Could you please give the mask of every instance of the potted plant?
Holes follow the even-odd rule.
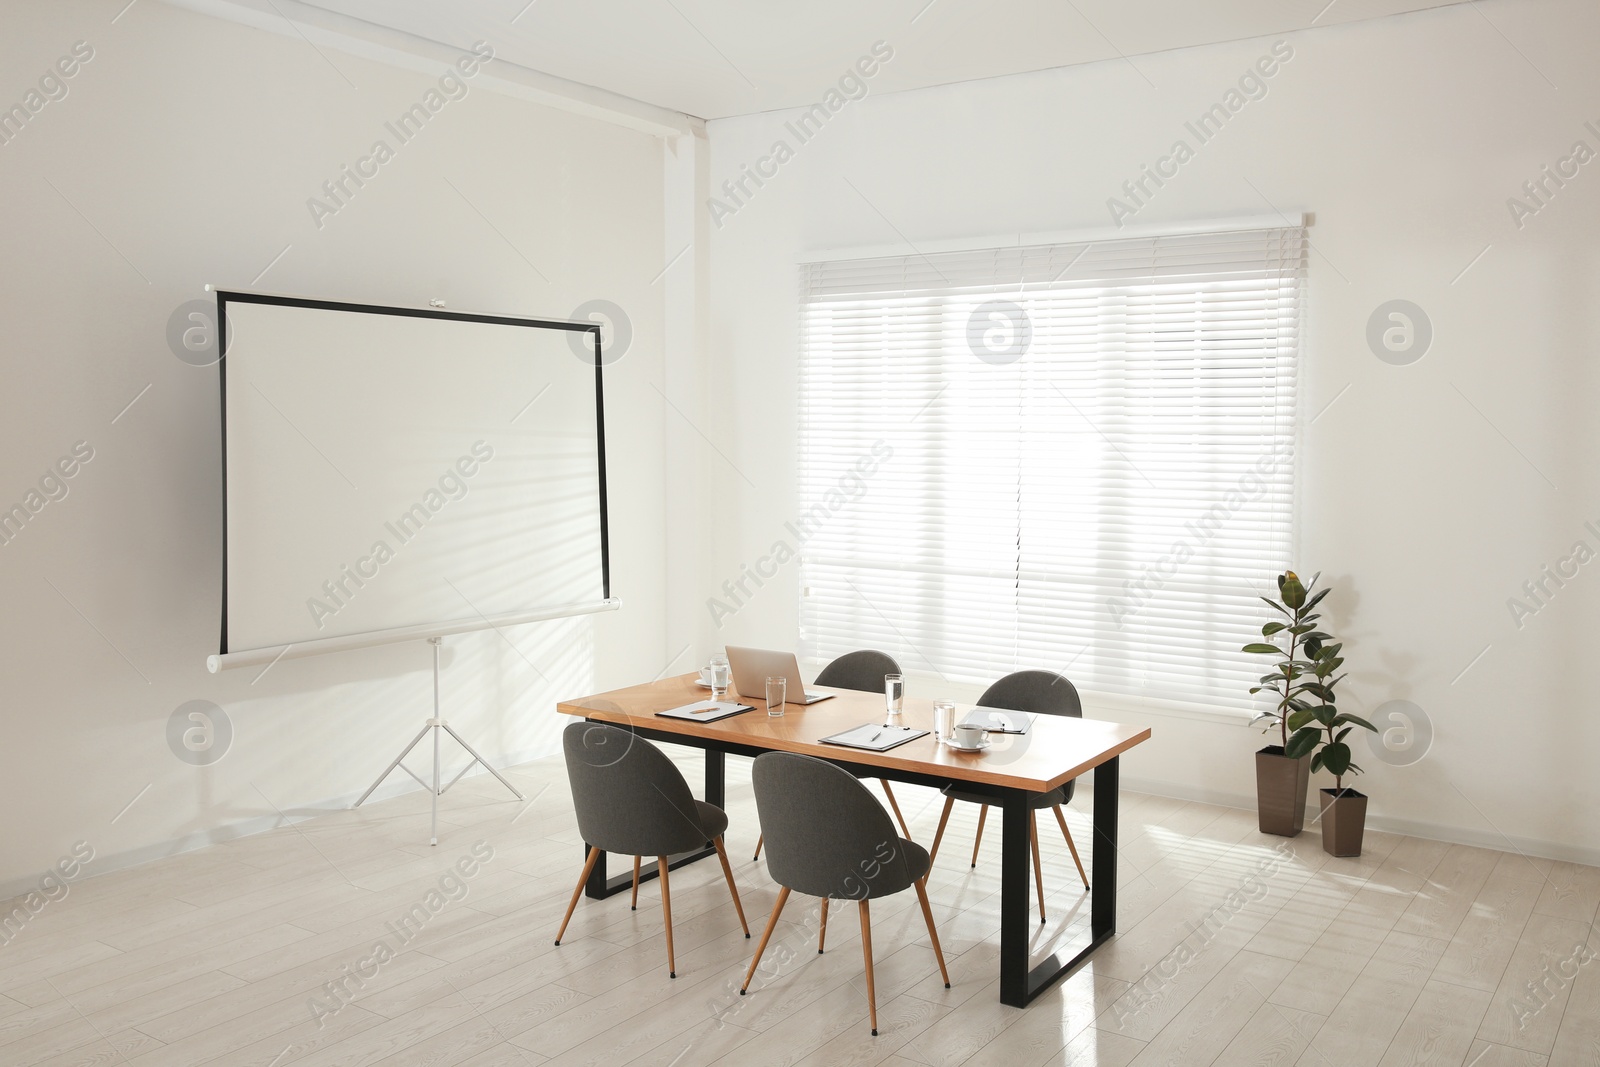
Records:
[[[1303,828],[1310,773],[1309,750],[1297,755],[1290,752],[1290,716],[1311,709],[1306,694],[1314,695],[1321,681],[1306,678],[1314,659],[1330,635],[1317,630],[1315,608],[1329,590],[1314,591],[1319,574],[1306,586],[1292,570],[1277,576],[1279,599],[1260,598],[1284,617],[1262,625],[1262,641],[1243,645],[1243,651],[1273,656],[1277,660],[1272,671],[1260,677],[1260,684],[1250,689],[1251,695],[1270,690],[1278,700],[1275,708],[1254,720],[1267,723],[1263,732],[1278,728],[1281,743],[1264,747],[1256,753],[1256,768],[1259,829],[1264,833],[1295,837]]]
[[[1363,718],[1336,708],[1335,688],[1343,676],[1335,677],[1334,673],[1343,662],[1339,654],[1342,646],[1335,644],[1320,645],[1313,655],[1312,673],[1316,681],[1307,685],[1305,691],[1318,697],[1320,704],[1291,712],[1286,725],[1293,731],[1286,747],[1287,754],[1293,757],[1311,756],[1311,770],[1327,770],[1335,776],[1335,788],[1321,790],[1321,819],[1324,850],[1335,857],[1355,857],[1361,855],[1367,797],[1353,789],[1343,788],[1342,779],[1349,772],[1361,773],[1361,768],[1353,763],[1352,752],[1345,738],[1357,726],[1376,732],[1376,727]]]

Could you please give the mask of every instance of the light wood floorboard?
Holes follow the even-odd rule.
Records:
[[[560,759],[510,769],[529,802],[512,801],[492,778],[465,778],[441,802],[439,847],[427,846],[428,798],[420,792],[76,883],[0,949],[0,1063],[7,1067],[370,1067],[575,1067],[1040,1067],[1063,1063],[1091,1067],[1600,1067],[1600,869],[1371,831],[1361,858],[1329,858],[1314,827],[1294,840],[1261,836],[1253,813],[1128,793],[1121,808],[1118,935],[1087,966],[1020,1011],[998,1004],[999,827],[991,818],[976,869],[969,864],[979,810],[957,804],[927,888],[953,983],[944,989],[914,893],[872,902],[879,1036],[870,1035],[860,933],[853,908],[833,909],[825,954],[817,954],[818,901],[792,896],[747,996],[737,993],[756,941],[741,936],[718,864],[699,862],[671,874],[678,978],[668,979],[659,883],[646,883],[634,912],[625,895],[580,903],[560,947],[552,943],[583,858]],[[1048,921],[1030,929],[1033,952],[1071,951],[1087,931],[1089,900],[1049,813],[1038,823]],[[729,855],[751,925],[758,937],[778,889],[751,855],[758,832],[747,760],[728,761]],[[935,791],[904,786],[896,794],[918,841],[930,842],[944,803]],[[1080,788],[1066,815],[1086,865],[1093,862],[1092,791]],[[494,853],[466,877],[455,866],[480,841]],[[698,754],[670,749],[692,783],[701,775]],[[629,857],[610,857],[612,874],[629,869]]]

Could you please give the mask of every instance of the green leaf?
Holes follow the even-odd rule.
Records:
[[[1310,768],[1313,772],[1321,770],[1324,762],[1324,757],[1323,752],[1319,751],[1312,757]]]
[[[1306,634],[1311,633],[1316,629],[1314,623],[1300,623],[1289,627],[1290,632],[1298,636],[1302,636]]]
[[[1273,621],[1262,626],[1262,636],[1270,636],[1284,629],[1287,623]]]
[[[1321,732],[1315,728],[1308,728],[1295,732],[1291,737],[1284,753],[1291,758],[1299,758],[1313,751],[1320,740]]]
[[[1298,610],[1304,605],[1306,598],[1306,590],[1295,573],[1290,571],[1279,577],[1278,582],[1283,604],[1288,608]]]
[[[1349,746],[1341,742],[1334,742],[1326,745],[1322,748],[1321,753],[1323,766],[1337,777],[1343,776],[1351,768],[1352,754]]]
[[[1358,716],[1348,713],[1342,713],[1338,719],[1338,723],[1352,723],[1373,732],[1377,732],[1377,728],[1367,720]]]
[[[1262,601],[1287,616],[1292,617],[1292,613],[1282,605],[1266,597],[1259,597]]]
[[[1253,642],[1243,646],[1242,651],[1249,653],[1278,655],[1282,655],[1282,650],[1276,646],[1272,644],[1260,642]]]
[[[1308,600],[1305,605],[1305,610],[1309,611],[1315,608],[1318,603],[1331,592],[1331,586],[1318,591],[1312,596]],[[1316,578],[1320,577],[1320,573],[1313,578],[1312,585],[1315,586]]]
[[[1343,729],[1338,731],[1335,735],[1334,740],[1336,742],[1342,742],[1347,735],[1351,732],[1352,728],[1348,726]]]

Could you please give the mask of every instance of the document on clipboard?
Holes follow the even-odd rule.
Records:
[[[840,733],[818,739],[822,743],[879,752],[883,752],[928,734],[928,730],[919,730],[913,728],[867,724]]]
[[[660,716],[705,723],[715,721],[754,710],[754,706],[724,701],[708,701],[695,702],[690,704],[655,713]]]
[[[1029,732],[1033,716],[1026,713],[1010,710],[975,706],[960,720],[962,724],[978,725],[993,733],[1025,734]]]

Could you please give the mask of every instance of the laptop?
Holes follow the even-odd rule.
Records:
[[[725,650],[729,661],[734,688],[744,697],[753,699],[764,695],[766,677],[782,677],[787,678],[786,703],[807,705],[830,698],[836,694],[819,690],[806,690],[800,672],[796,655],[790,652],[728,646]]]

